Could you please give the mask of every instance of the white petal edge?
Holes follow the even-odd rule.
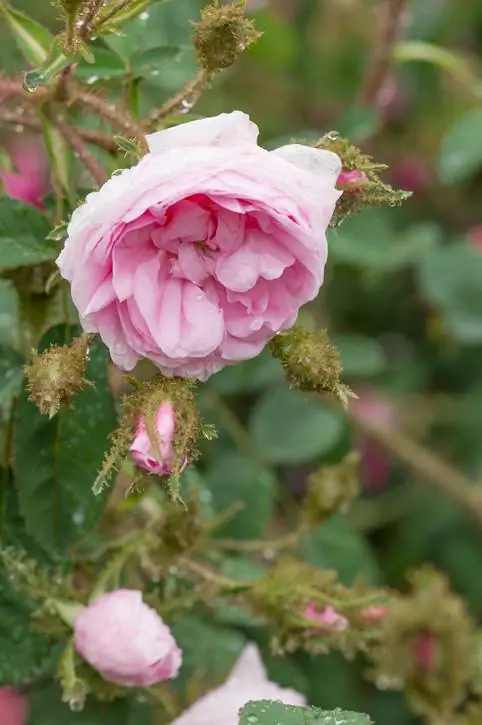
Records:
[[[196,120],[147,135],[146,138],[151,154],[158,154],[179,147],[204,147],[208,146],[229,147],[235,147],[244,143],[257,144],[259,129],[250,119],[248,115],[240,111],[234,111],[230,113],[222,113],[217,116]]]
[[[250,681],[259,683],[263,681],[267,682],[267,674],[261,656],[257,647],[253,644],[248,644],[243,651],[230,672],[227,682],[231,683],[234,680],[242,680],[246,682]]]
[[[298,144],[290,144],[276,149],[271,152],[298,167],[319,177],[323,177],[335,183],[342,169],[341,159],[335,153],[327,150],[315,148]]]

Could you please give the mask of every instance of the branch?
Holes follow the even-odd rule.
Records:
[[[477,486],[461,472],[447,462],[441,459],[437,455],[401,433],[388,430],[384,427],[363,418],[356,411],[354,406],[350,406],[347,411],[348,418],[363,434],[377,443],[421,478],[434,487],[448,495],[462,507],[476,520],[478,524],[482,526],[482,489]]]
[[[52,121],[58,129],[68,144],[89,172],[99,186],[103,185],[106,181],[108,177],[103,167],[91,153],[85,145],[84,141],[75,128],[57,118],[52,118]]]
[[[0,125],[2,123],[14,126],[23,126],[36,131],[41,131],[41,122],[36,116],[26,115],[19,111],[15,112],[7,108],[0,109]],[[118,147],[111,137],[98,131],[82,128],[76,128],[78,134],[85,142],[94,144],[111,154],[116,155],[119,151]]]
[[[385,0],[380,10],[381,17],[368,65],[367,71],[363,80],[359,95],[359,104],[366,106],[378,106],[390,69],[393,47],[397,42],[405,26],[407,5],[407,0]]]
[[[171,98],[166,101],[160,108],[153,111],[145,123],[150,127],[155,126],[159,121],[172,114],[180,111],[185,112],[189,112],[199,99],[203,91],[209,83],[211,76],[203,69],[198,72],[195,78],[188,82],[184,88]]]

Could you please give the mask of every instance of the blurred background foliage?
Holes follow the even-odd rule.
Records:
[[[251,0],[250,9],[264,35],[230,70],[220,75],[195,108],[195,114],[208,115],[239,108],[260,125],[262,143],[270,148],[292,139],[311,139],[334,128],[390,167],[386,180],[415,194],[401,209],[368,210],[329,233],[329,266],[320,298],[302,313],[303,322],[312,329],[327,327],[342,353],[346,381],[359,393],[358,414],[420,442],[476,481],[482,473],[482,159],[482,4],[477,0],[417,0],[408,3],[405,33],[378,108],[363,108],[356,102],[374,40],[377,0]],[[336,569],[347,584],[362,575],[368,582],[403,588],[406,569],[429,561],[449,575],[454,589],[467,598],[473,616],[482,620],[482,531],[468,510],[426,479],[420,471],[360,433],[339,410],[312,402],[305,404],[300,394],[286,389],[279,364],[266,351],[256,360],[222,371],[201,388],[200,405],[219,429],[219,440],[205,444],[197,475],[205,491],[204,504],[220,511],[241,498],[246,508],[223,529],[222,537],[263,538],[289,529],[309,473],[321,463],[337,461],[354,446],[362,454],[362,494],[347,513],[338,515],[302,542],[300,553],[312,564]],[[339,654],[313,658],[303,654],[280,659],[269,656],[265,629],[227,609],[212,623],[192,617],[179,622],[174,632],[186,654],[186,666],[176,687],[184,687],[190,675],[207,676],[201,669],[209,660],[220,679],[250,637],[263,645],[271,677],[307,693],[312,703],[329,708],[338,706],[368,713],[380,725],[415,725],[402,696],[378,689],[363,679],[364,662],[344,660]],[[154,5],[131,24],[127,38],[114,38],[97,48],[95,76],[88,65],[80,70],[93,90],[131,70],[129,89],[118,87],[142,113],[161,103],[194,74],[189,21],[199,16],[200,0],[173,0]],[[2,25],[0,59],[4,72],[12,73],[24,67],[20,55]],[[56,28],[56,11],[46,2],[15,0],[14,6]],[[41,691],[34,703],[31,725],[50,725],[54,700]],[[0,335],[5,343],[14,328],[7,287],[1,288]],[[74,722],[90,725],[88,708],[81,714],[62,712]],[[235,563],[252,577],[254,567],[241,557]],[[128,723],[144,723],[139,709]],[[5,145],[12,141],[12,132],[2,128]]]

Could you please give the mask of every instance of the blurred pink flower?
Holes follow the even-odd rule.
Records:
[[[29,704],[27,698],[13,687],[8,686],[0,687],[0,725],[22,725],[26,722],[29,710]]]
[[[313,621],[327,630],[337,631],[340,632],[346,630],[349,624],[348,620],[330,605],[325,606],[322,610],[318,609],[313,603],[309,603],[306,607],[303,613],[304,617]]]
[[[395,187],[412,192],[415,194],[422,194],[426,192],[431,183],[431,174],[426,161],[419,156],[407,156],[393,163],[390,170],[391,182]]]
[[[0,171],[0,177],[7,195],[13,198],[41,209],[43,208],[43,199],[48,194],[47,163],[41,144],[34,139],[30,138],[21,142],[17,141],[9,148],[9,153],[17,171]]]
[[[475,249],[480,252],[482,252],[482,225],[478,225],[468,230],[467,235],[467,239],[470,245]]]
[[[137,425],[135,438],[130,449],[133,458],[139,466],[150,473],[162,476],[171,473],[174,457],[173,442],[175,427],[175,415],[173,407],[170,401],[165,401],[159,408],[156,417],[156,431],[158,438],[158,447],[152,444],[148,434],[144,415],[140,416]]]
[[[384,450],[375,442],[364,436],[360,435],[358,439],[358,449],[361,455],[361,481],[363,489],[368,492],[378,492],[384,489],[388,483],[390,474],[390,459]],[[397,426],[397,418],[395,409],[388,399],[381,397],[376,391],[367,390],[358,392],[358,399],[352,401],[351,405],[362,419],[375,423],[387,430],[395,430]]]
[[[238,725],[238,712],[248,702],[254,700],[277,700],[289,705],[305,705],[306,701],[303,695],[291,689],[283,688],[269,680],[256,645],[249,644],[245,648],[225,683],[203,696],[175,720],[171,725]]]
[[[182,654],[168,627],[154,610],[144,603],[141,592],[136,590],[120,589],[104,594],[86,607],[77,618],[74,625],[75,648],[82,657],[108,681],[127,687],[146,687],[176,677],[182,661]]]
[[[362,610],[361,615],[364,619],[370,622],[377,622],[381,620],[385,617],[387,611],[385,606],[379,605],[372,605]]]

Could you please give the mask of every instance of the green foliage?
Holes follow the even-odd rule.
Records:
[[[326,454],[336,445],[342,435],[344,426],[342,414],[314,401],[309,400],[302,394],[293,390],[279,389],[268,393],[259,400],[253,411],[250,423],[250,430],[258,450],[264,461],[273,464],[291,464],[303,462]]]
[[[16,410],[14,440],[15,451],[14,468],[21,510],[29,533],[48,551],[64,551],[72,544],[91,532],[102,510],[104,497],[93,497],[91,488],[105,452],[108,437],[116,423],[113,400],[107,381],[107,352],[99,341],[92,344],[86,377],[95,384],[80,393],[73,408],[62,411],[50,421],[44,417],[33,403],[29,402],[27,392],[22,393]],[[61,327],[50,330],[43,339],[41,347],[46,349],[50,344],[67,341],[75,330]],[[37,462],[35,466],[30,465],[33,459]]]
[[[307,708],[285,705],[280,702],[266,701],[250,702],[244,706],[240,712],[239,725],[371,725],[368,716],[338,709],[331,711],[321,710],[317,708]]]
[[[50,225],[47,218],[41,213],[32,207],[15,200],[4,197],[0,199],[0,268],[11,269],[18,267],[34,265],[55,259],[59,253],[55,244],[46,238],[50,231]]]
[[[16,351],[9,348],[0,346],[0,407],[7,403],[13,398],[17,396],[21,389],[23,376],[23,361],[21,356]]]
[[[442,181],[449,184],[459,183],[468,179],[476,173],[482,166],[482,140],[480,134],[480,129],[482,122],[482,109],[474,109],[456,120],[448,130],[442,142],[438,162],[438,172]]]

